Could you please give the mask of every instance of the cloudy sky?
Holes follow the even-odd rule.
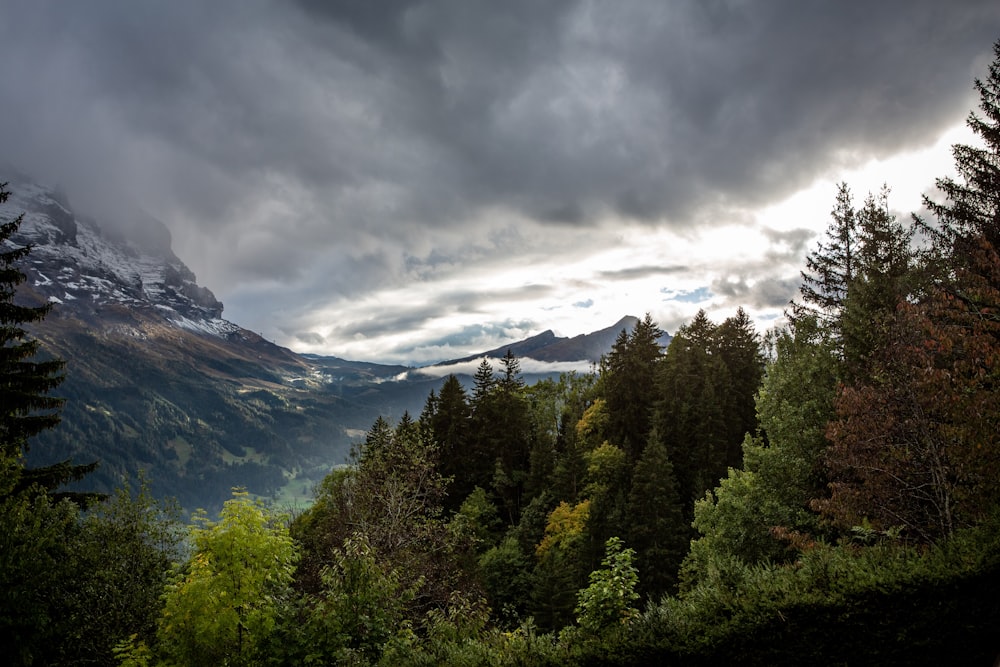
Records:
[[[984,76],[1000,26],[1000,4],[992,0],[775,0],[439,1],[95,0],[0,0],[0,161],[67,190],[76,208],[111,217],[139,206],[171,227],[176,252],[226,305],[226,317],[293,349],[358,359],[419,364],[488,349],[550,329],[567,336],[605,328],[624,315],[649,313],[670,332],[702,308],[719,321],[742,304],[763,329],[776,321],[796,289],[804,256],[828,221],[837,181],[847,180],[858,199],[887,182],[900,215],[918,208],[920,194],[951,169],[948,146],[967,139],[962,122],[975,103],[972,79]]]

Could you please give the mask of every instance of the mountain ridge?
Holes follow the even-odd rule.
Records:
[[[67,361],[66,379],[55,393],[66,398],[60,426],[37,437],[27,454],[31,465],[43,465],[71,458],[81,464],[98,458],[102,465],[84,484],[108,492],[126,479],[134,480],[139,469],[148,470],[154,494],[177,496],[184,507],[215,507],[228,497],[230,486],[244,486],[258,495],[309,497],[311,487],[335,465],[344,462],[350,449],[379,415],[392,419],[419,412],[430,391],[440,386],[440,376],[413,374],[410,367],[295,353],[223,318],[223,305],[172,251],[170,232],[163,223],[148,217],[141,222],[142,233],[129,232],[127,225],[105,224],[76,213],[64,195],[21,178],[9,179],[10,198],[0,209],[2,220],[25,215],[13,242],[33,248],[21,266],[28,279],[17,291],[18,301],[56,305],[43,322],[30,328],[47,353]],[[571,338],[557,337],[551,330],[486,352],[438,364],[438,368],[484,357],[501,357],[509,349],[518,356],[543,362],[598,361],[623,328],[634,326],[637,318],[627,317],[608,328]]]

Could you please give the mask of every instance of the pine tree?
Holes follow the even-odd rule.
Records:
[[[608,438],[612,443],[623,448],[632,464],[637,460],[646,442],[656,396],[655,392],[656,380],[663,352],[658,340],[663,333],[647,313],[642,321],[638,321],[631,333],[622,330],[608,355],[602,360],[601,369],[603,392],[609,415]]]
[[[448,480],[448,494],[445,500],[445,508],[450,511],[456,510],[477,485],[473,475],[469,474],[469,432],[471,412],[465,391],[457,377],[450,374],[442,384],[439,395],[434,398],[433,405],[427,410],[428,414],[421,418],[438,448],[441,474]]]
[[[727,318],[718,328],[717,337],[719,353],[727,369],[728,381],[721,389],[721,397],[727,426],[724,463],[728,467],[738,467],[742,465],[742,443],[746,434],[754,434],[758,428],[755,404],[755,395],[761,384],[765,362],[761,352],[760,339],[749,317],[741,306],[734,317]]]
[[[897,307],[909,297],[913,287],[913,266],[914,252],[910,246],[914,230],[905,228],[889,211],[887,187],[877,195],[868,195],[864,205],[856,214],[857,247],[854,276],[842,308],[840,324],[844,367],[843,379],[848,382],[867,374],[870,357],[884,346],[896,315]]]
[[[47,395],[62,382],[63,361],[56,359],[33,361],[39,351],[39,342],[29,338],[24,325],[42,321],[51,309],[51,304],[28,306],[15,303],[16,287],[26,280],[26,276],[16,264],[30,253],[30,246],[17,246],[10,240],[24,219],[22,215],[10,221],[0,224],[0,455],[9,459],[17,459],[27,453],[30,437],[59,423],[58,409],[62,406],[64,400]],[[5,183],[0,185],[0,203],[5,203],[9,195]]]
[[[856,218],[850,191],[846,183],[841,183],[838,187],[835,204],[831,214],[832,219],[826,233],[826,241],[819,243],[816,250],[808,255],[806,261],[807,270],[802,272],[801,303],[792,302],[791,319],[793,323],[808,314],[813,314],[832,331],[839,331],[840,315],[856,270]]]
[[[0,495],[32,489],[46,493],[55,500],[67,498],[82,506],[107,498],[105,494],[55,491],[66,483],[79,480],[97,468],[97,463],[74,465],[68,460],[47,466],[26,469],[23,462],[32,437],[60,423],[59,411],[65,400],[48,394],[65,379],[61,372],[65,364],[58,358],[35,360],[39,352],[39,341],[29,338],[25,325],[42,321],[52,308],[50,302],[36,307],[16,303],[16,288],[26,280],[26,275],[16,264],[30,253],[30,246],[18,246],[11,240],[23,221],[23,214],[12,220],[0,224],[0,454],[3,482],[0,486]],[[9,195],[5,183],[0,185],[0,204],[5,203]]]
[[[628,518],[627,541],[636,549],[636,562],[639,574],[640,592],[644,597],[655,601],[675,587],[679,566],[687,550],[691,532],[683,518],[676,479],[664,443],[654,427],[642,456],[635,467],[626,513]]]
[[[728,372],[721,355],[717,353],[717,326],[709,320],[704,311],[700,311],[693,320],[679,329],[669,345],[659,378],[657,393],[659,401],[653,422],[667,447],[677,480],[686,518],[691,518],[691,503],[717,484],[726,472],[726,436],[728,429],[720,398],[721,391],[729,382]]]
[[[993,46],[995,59],[989,66],[987,80],[976,79],[975,87],[979,94],[982,118],[972,111],[966,123],[982,141],[984,146],[972,146],[960,144],[953,146],[953,157],[960,180],[948,177],[937,179],[937,186],[946,198],[942,203],[925,196],[924,202],[939,225],[935,228],[918,220],[922,229],[932,235],[940,251],[967,265],[975,259],[978,238],[994,249],[1000,248],[1000,39]]]
[[[904,537],[926,542],[948,536],[964,525],[973,524],[1000,504],[1000,416],[1000,400],[997,392],[1000,370],[1000,44],[996,42],[987,80],[975,82],[983,117],[971,113],[967,124],[982,139],[983,146],[955,145],[953,153],[960,180],[945,178],[937,180],[946,201],[924,200],[937,224],[917,219],[917,227],[932,238],[932,249],[928,254],[931,283],[915,293],[921,298],[901,300],[883,339],[873,346],[867,372],[837,396],[837,416],[827,432],[832,444],[828,455],[831,496],[815,503],[838,527],[849,528],[866,519],[877,529],[902,529]]]

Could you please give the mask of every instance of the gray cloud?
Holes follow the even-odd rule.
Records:
[[[799,274],[793,276],[775,277],[767,277],[754,279],[746,275],[730,275],[713,281],[712,291],[721,296],[728,297],[731,301],[755,308],[784,308],[797,295],[801,280]]]
[[[5,0],[0,21],[0,105],[5,115],[0,131],[5,160],[47,182],[59,183],[95,214],[139,204],[172,227],[178,253],[251,329],[280,317],[288,331],[302,331],[312,311],[336,298],[359,298],[373,290],[460,274],[471,267],[528,266],[540,255],[568,250],[539,244],[524,224],[569,238],[574,257],[584,256],[588,237],[601,244],[609,216],[678,230],[727,221],[713,212],[776,202],[832,168],[934,141],[941,128],[961,118],[974,103],[970,80],[981,73],[992,42],[1000,32],[1000,6],[975,0],[808,3],[711,1],[599,3],[586,1],[473,3],[458,0],[338,3],[303,0],[291,5],[262,0],[150,3]],[[432,299],[440,305],[397,316],[392,325],[418,327],[442,311],[468,309],[497,294],[448,294]],[[809,240],[804,230],[769,232],[779,260],[798,255]],[[626,267],[600,275],[609,281],[684,271],[678,265]],[[344,333],[391,330],[373,320],[343,323]],[[761,280],[745,293],[770,304],[785,287],[768,296]],[[523,293],[545,293],[541,284]]]
[[[619,269],[601,271],[599,275],[603,280],[631,280],[641,278],[678,274],[688,271],[690,267],[682,265],[674,266],[642,266],[630,267]]]

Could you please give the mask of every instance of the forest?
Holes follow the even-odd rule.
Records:
[[[982,145],[953,147],[956,178],[942,177],[924,215],[901,220],[891,213],[887,188],[857,202],[847,183],[839,187],[825,234],[806,259],[799,296],[788,308],[788,327],[759,333],[744,310],[719,323],[701,313],[677,331],[666,350],[657,344],[661,331],[649,315],[617,340],[596,371],[525,385],[515,356],[481,364],[470,392],[451,376],[429,395],[421,415],[376,420],[345,466],[329,472],[308,510],[286,514],[237,488],[216,518],[200,513],[185,528],[174,508],[141,489],[107,498],[58,490],[91,469],[69,463],[27,470],[22,459],[33,435],[58,425],[60,361],[33,361],[39,347],[24,334],[23,323],[41,320],[47,309],[16,306],[17,264],[30,249],[4,246],[0,258],[0,318],[4,340],[0,362],[0,642],[15,665],[156,665],[969,664],[990,665],[1000,653],[1000,358],[1000,41],[986,79],[975,82],[981,109],[967,120]],[[0,226],[0,241],[10,237],[19,220]]]

